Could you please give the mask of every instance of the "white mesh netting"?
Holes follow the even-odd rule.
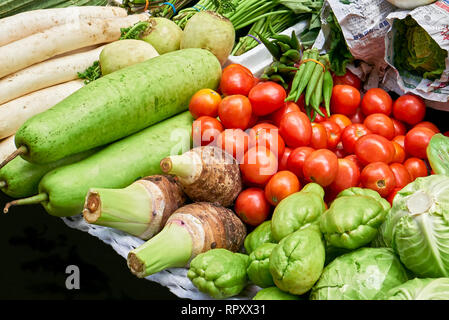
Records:
[[[101,240],[112,247],[117,253],[125,259],[130,251],[144,243],[145,241],[125,233],[119,230],[101,226],[87,224],[82,216],[78,215],[72,217],[62,218],[65,224],[70,227],[85,232]],[[187,268],[171,268],[149,276],[145,279],[158,283],[163,286],[168,288],[172,293],[181,298],[196,300],[211,300],[212,298],[206,294],[199,292],[198,290],[187,277]],[[251,299],[257,292],[260,288],[254,285],[248,285],[239,296],[230,298],[230,300],[244,300]]]

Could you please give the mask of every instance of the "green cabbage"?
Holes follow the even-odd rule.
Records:
[[[372,300],[383,299],[385,294],[391,289],[403,283],[408,280],[407,272],[391,248],[361,248],[338,257],[325,267],[320,278],[313,288],[310,297],[311,300]]]
[[[449,278],[438,278],[434,279],[430,278],[422,279],[417,278],[408,281],[392,289],[388,293],[386,299],[391,300],[449,300]]]
[[[447,51],[443,50],[417,22],[412,17],[408,16],[404,19],[395,21],[394,25],[396,32],[394,44],[394,66],[400,71],[408,71],[413,74],[418,75],[426,79],[434,80],[440,78],[445,68],[445,60],[448,54]]]
[[[398,192],[394,199],[392,208],[386,218],[380,229],[381,239],[376,240],[376,245],[383,245],[393,248],[405,266],[419,277],[429,277],[434,278],[449,277],[449,177],[442,175],[432,175],[426,177],[418,178]]]

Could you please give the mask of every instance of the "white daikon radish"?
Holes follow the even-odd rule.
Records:
[[[2,162],[16,150],[16,147],[14,141],[14,135],[0,141],[0,162]]]
[[[75,7],[61,8],[43,9],[20,13],[13,16],[7,17],[0,20],[0,46],[4,45],[56,26],[75,22],[82,18],[100,18],[104,19],[120,17],[127,17],[127,10],[117,7],[88,6],[84,7]]]
[[[29,93],[58,84],[78,79],[78,72],[83,72],[97,60],[99,60],[100,54],[104,45],[93,50],[59,58],[55,58],[36,64],[0,79],[0,105]]]
[[[14,134],[21,125],[29,118],[37,114],[47,110],[67,97],[82,87],[84,84],[83,80],[75,80],[68,82],[40,90],[29,94],[8,102],[0,106],[0,139]]]
[[[60,54],[88,46],[97,44],[113,42],[119,39],[121,34],[121,28],[126,28],[131,26],[140,21],[146,20],[150,17],[146,14],[135,14],[124,18],[102,19],[93,18],[91,19],[82,19],[78,22],[54,27],[0,47],[0,78],[18,71],[37,63],[44,61]]]

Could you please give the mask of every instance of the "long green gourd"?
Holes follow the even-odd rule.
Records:
[[[132,134],[181,112],[187,110],[190,99],[199,90],[204,88],[217,89],[221,76],[221,66],[217,58],[207,50],[194,48],[171,52],[125,68],[107,75],[91,83],[77,91],[50,109],[27,120],[16,133],[15,138],[17,152],[2,163],[0,167],[18,155],[30,162],[41,164],[55,161],[74,154],[107,144]]]
[[[39,194],[32,197],[12,201],[5,206],[4,213],[8,212],[8,208],[12,205],[36,204],[41,203],[47,212],[51,215],[63,217],[76,215],[82,212],[86,196],[90,188],[124,188],[136,180],[143,177],[162,173],[160,169],[160,161],[167,156],[187,152],[191,147],[191,128],[193,121],[191,113],[187,111],[161,122],[123,139],[111,144],[89,157],[76,163],[54,169],[45,175],[39,184]]]
[[[41,179],[44,175],[55,168],[77,162],[91,155],[100,149],[96,148],[80,153],[76,154],[48,164],[33,164],[19,157],[14,159],[4,167],[0,169],[0,188],[2,192],[11,197],[16,198],[28,197],[37,193],[38,191],[38,186]]]

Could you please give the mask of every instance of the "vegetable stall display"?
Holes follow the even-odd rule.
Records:
[[[17,205],[41,205],[49,215],[77,222],[84,231],[97,229],[112,237],[104,241],[123,247],[125,237],[133,242],[124,255],[130,273],[139,278],[173,277],[174,268],[183,275],[185,289],[214,299],[249,298],[256,300],[305,300],[446,299],[449,294],[449,258],[447,250],[449,186],[449,134],[428,119],[428,101],[412,93],[393,94],[364,73],[369,69],[354,53],[334,13],[325,16],[327,1],[213,0],[156,2],[140,0],[122,1],[122,8],[90,0],[85,6],[65,8],[64,0],[50,9],[30,10],[29,2],[20,7],[10,0],[0,8],[0,38],[0,189],[12,199],[3,207],[6,214]],[[397,42],[396,67],[432,80],[444,75],[446,51],[411,19],[398,22],[395,36],[412,40]],[[254,65],[229,61],[257,46],[272,59],[258,72],[251,71]],[[309,21],[303,32],[279,33],[301,21]],[[320,47],[318,42],[326,40],[327,46]]]

